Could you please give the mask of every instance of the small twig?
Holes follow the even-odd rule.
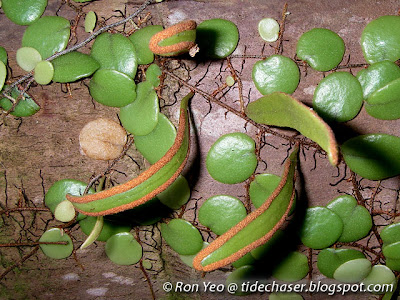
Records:
[[[15,268],[22,265],[25,261],[35,254],[39,249],[40,246],[38,245],[27,254],[21,258],[21,260],[8,267],[8,268],[3,271],[4,272],[0,274],[0,281],[10,272]]]
[[[0,212],[0,216],[1,214],[5,214],[7,215],[10,213],[14,212],[29,211],[33,211],[37,212],[40,211],[49,212],[51,211],[47,208],[43,207],[16,207],[18,208],[14,208],[2,210]]]
[[[0,247],[17,247],[30,246],[34,246],[46,244],[53,245],[66,245],[69,243],[65,241],[60,241],[58,242],[34,242],[16,243],[10,243],[0,244]]]
[[[288,13],[287,14],[288,4],[286,3],[285,2],[282,13],[282,18],[280,22],[280,29],[276,47],[275,48],[275,54],[279,54],[283,52],[282,44],[283,42],[283,36],[285,29],[285,23]]]

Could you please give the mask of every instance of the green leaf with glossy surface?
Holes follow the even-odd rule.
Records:
[[[392,270],[393,271],[395,271],[400,272],[400,259],[394,259],[386,258],[386,266]]]
[[[46,8],[47,4],[47,0],[1,0],[1,7],[8,18],[13,22],[19,25],[28,25],[40,18]]]
[[[326,207],[331,210],[337,214],[342,220],[343,224],[343,231],[341,235],[338,240],[340,242],[354,242],[359,240],[365,237],[370,231],[372,227],[372,220],[371,216],[369,212],[364,206],[358,205],[357,200],[353,197],[349,195],[343,195],[336,198],[330,202]]]
[[[4,85],[7,75],[7,69],[5,64],[1,61],[0,62],[0,91],[1,91]]]
[[[198,43],[200,50],[200,54],[203,54],[210,58],[219,59],[224,58],[228,56],[236,49],[239,39],[239,33],[237,28],[235,24],[231,21],[217,18],[218,19],[212,19],[206,20],[199,24],[196,30],[197,34],[196,41]]]
[[[277,279],[288,282],[292,282],[300,280],[304,278],[308,274],[309,270],[308,260],[307,256],[301,253],[297,252],[291,252],[282,260],[272,272],[272,276]]]
[[[362,284],[363,282],[365,286],[370,286],[370,287],[375,293],[379,294],[383,294],[385,292],[381,292],[375,291],[375,288],[378,289],[382,288],[384,284],[391,284],[394,286],[396,283],[396,278],[394,274],[387,266],[383,265],[374,265],[371,270],[369,274],[362,280]]]
[[[246,217],[247,213],[245,208],[243,204],[240,200],[235,197],[230,196],[226,195],[218,195],[209,198],[202,204],[198,212],[199,222],[206,227],[211,229],[215,234],[220,235],[224,233]]]
[[[85,32],[89,32],[87,33],[93,32],[94,29],[96,25],[97,19],[96,13],[93,11],[89,11],[86,15],[84,24],[85,30]]]
[[[302,34],[298,40],[296,52],[298,58],[305,61],[314,69],[318,71],[327,71],[336,67],[342,60],[345,50],[344,42],[340,36],[331,30],[323,28],[314,28]]]
[[[40,54],[35,48],[29,47],[22,47],[17,50],[16,55],[16,59],[19,66],[24,70],[28,72],[32,71],[39,62],[43,60]]]
[[[146,82],[141,82],[137,85],[136,94],[136,100],[126,106],[121,107],[119,116],[122,126],[129,132],[136,136],[141,136],[146,135],[153,131],[157,124],[160,110],[158,97],[151,82],[145,81]]]
[[[136,264],[142,257],[143,251],[142,247],[130,233],[125,232],[123,233],[119,233],[112,236],[107,240],[105,247],[105,251],[108,258],[115,263],[119,265],[129,265]]]
[[[159,160],[168,150],[173,144],[176,136],[176,131],[175,127],[164,114],[160,113],[158,118],[158,122],[154,130],[147,135],[143,136],[139,136],[135,137],[135,145],[137,149],[151,165]]]
[[[261,20],[260,20],[258,24],[258,30],[259,34],[264,41],[269,42],[274,42],[278,39],[279,35],[280,28],[279,24],[275,19],[271,18],[265,18]]]
[[[34,78],[37,83],[42,85],[46,85],[50,83],[52,80],[54,73],[54,68],[51,62],[45,60],[40,62],[35,66],[34,73]]]
[[[368,23],[364,29],[361,36],[361,45],[365,59],[370,64],[381,61],[386,60],[394,62],[400,58],[400,37],[398,33],[400,32],[400,16],[389,16],[382,16]]]
[[[301,240],[304,245],[313,249],[322,249],[328,247],[337,241],[341,235],[343,230],[343,223],[340,217],[335,213],[328,209],[324,207],[313,207],[307,209],[303,223],[300,232],[300,236]]]
[[[366,100],[365,107],[368,114],[376,118],[386,120],[392,120],[400,118],[400,78],[399,78],[392,81],[383,87],[379,89],[370,95],[370,97]]]
[[[192,255],[197,253],[203,246],[203,240],[201,235],[199,231],[191,224],[185,220],[181,219],[172,219],[168,224],[162,223],[161,226],[161,234],[164,239],[170,247],[180,255]]]
[[[137,57],[135,47],[129,39],[121,34],[112,34],[107,32],[99,35],[96,39],[92,47],[90,55],[100,64],[100,69],[106,69],[115,70],[125,74],[132,78],[135,77],[137,69]]]
[[[149,81],[154,87],[158,87],[160,84],[160,77],[162,74],[162,72],[159,66],[155,64],[151,64],[147,69],[145,73],[146,75],[146,81]]]
[[[262,97],[248,105],[246,109],[246,113],[249,118],[258,123],[275,126],[288,127],[295,129],[305,136],[317,143],[327,152],[329,160],[333,166],[338,164],[338,153],[337,144],[332,129],[314,112],[308,107],[289,95],[280,92],[276,92],[266,96]]]
[[[364,258],[357,258],[359,259],[354,259],[346,262],[341,265],[336,269],[334,273],[333,278],[341,282],[350,283],[355,283],[359,282],[365,278],[371,271],[371,263],[368,259]]]
[[[250,199],[256,208],[260,207],[268,198],[277,187],[281,179],[279,176],[272,174],[259,174],[255,176],[254,180],[250,183],[249,192]]]
[[[393,243],[400,241],[400,222],[396,223],[395,223],[385,226],[384,228],[380,233],[381,239],[382,239],[384,243],[388,244]]]
[[[400,67],[394,63],[389,61],[384,61],[378,62],[371,65],[367,68],[359,71],[356,76],[360,83],[363,89],[364,100],[366,99],[374,92],[379,89],[383,87],[392,81],[400,77]]]
[[[115,234],[124,232],[128,232],[131,230],[131,226],[111,219],[105,218],[104,217],[104,221],[102,229],[99,236],[97,238],[98,241],[107,241],[111,236]],[[83,233],[87,234],[85,235],[90,235],[96,223],[97,219],[97,217],[88,216],[88,217],[78,222]]]
[[[253,173],[257,166],[257,158],[255,154],[255,144],[254,140],[244,133],[237,132],[235,133],[225,134],[218,139],[211,147],[207,155],[206,164],[207,169],[212,178],[220,182],[228,184],[234,184],[242,182],[249,178]]]
[[[66,200],[64,200],[57,205],[54,214],[55,218],[59,221],[64,222],[69,222],[73,220],[75,216],[75,209],[73,205],[70,201]]]
[[[345,122],[354,118],[360,112],[363,101],[363,94],[361,86],[356,77],[349,73],[345,72],[335,72],[330,74],[320,81],[314,93],[313,100],[313,108],[323,119],[327,121]]]
[[[22,46],[35,48],[41,55],[42,59],[46,59],[55,53],[64,50],[67,46],[70,35],[70,22],[66,19],[62,17],[54,16],[46,16],[39,19],[27,27],[22,39]]]
[[[255,63],[252,70],[252,78],[256,87],[261,94],[266,95],[275,92],[284,92],[290,94],[295,91],[299,83],[300,77],[300,72],[298,67],[294,61],[287,57],[280,55],[273,55],[265,59]]]
[[[400,174],[400,138],[398,137],[386,134],[366,134],[347,140],[340,148],[346,163],[350,169],[362,177],[372,180],[379,180],[395,176]]]
[[[354,249],[340,249],[328,248],[323,250],[318,254],[317,265],[319,271],[324,275],[329,278],[333,278],[334,273],[338,267],[348,261],[356,259],[365,258],[365,257],[361,252]]]
[[[43,234],[39,240],[39,242],[64,242],[68,243],[64,245],[62,244],[41,244],[40,247],[44,254],[49,257],[55,259],[61,259],[69,257],[72,253],[73,249],[73,244],[71,239],[68,234],[64,233],[58,228],[53,228],[48,230]]]
[[[193,260],[197,253],[190,255],[179,255],[179,256],[184,263],[188,266],[192,268],[193,268]],[[203,242],[203,245],[201,249],[202,249],[206,248],[209,244],[208,242]]]
[[[191,193],[189,185],[185,177],[179,174],[179,177],[164,191],[157,195],[157,198],[166,206],[172,209],[177,210],[189,201],[190,197],[190,193]]]
[[[73,51],[56,58],[52,61],[54,68],[54,72],[53,81],[63,83],[73,82],[80,79],[87,77],[93,74],[100,66],[97,61],[87,54],[81,53],[77,51]]]
[[[15,107],[10,113],[12,115],[18,117],[27,117],[33,115],[40,110],[40,106],[34,101],[30,95],[26,93],[22,93],[18,88],[19,87],[14,87],[11,92],[11,96],[15,99],[20,99],[18,103]],[[0,101],[0,105],[5,111],[9,111],[12,107],[12,102],[7,98],[2,98]]]
[[[154,60],[154,56],[153,52],[149,48],[149,42],[152,36],[157,33],[163,30],[163,27],[160,25],[150,25],[136,31],[128,37],[134,45],[137,53],[137,64],[151,64]]]
[[[400,259],[400,241],[389,244],[384,244],[382,248],[382,251],[384,255],[386,258],[395,259]]]
[[[3,65],[7,65],[8,61],[8,57],[7,52],[4,47],[1,47],[0,45],[0,61],[1,61],[5,64]]]
[[[122,107],[127,105],[133,102],[136,98],[136,86],[134,81],[128,76],[123,73],[114,70],[102,69],[95,72],[89,84],[89,89],[90,93],[94,100],[104,105],[114,107]]]

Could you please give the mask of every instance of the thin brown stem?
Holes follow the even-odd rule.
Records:
[[[15,268],[20,266],[28,259],[32,256],[38,251],[40,246],[38,244],[37,246],[30,251],[30,252],[25,255],[17,262],[5,269],[0,275],[0,281],[9,273]]]
[[[29,246],[46,245],[66,245],[69,243],[65,241],[60,241],[58,242],[34,242],[16,243],[10,243],[0,244],[0,247],[18,247]]]
[[[11,213],[15,212],[30,211],[38,212],[39,211],[49,212],[51,211],[47,208],[43,207],[19,207],[15,208],[5,209],[0,211],[0,215],[4,214],[8,215]]]

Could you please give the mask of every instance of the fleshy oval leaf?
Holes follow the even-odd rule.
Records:
[[[46,85],[50,83],[51,82],[54,75],[54,68],[51,62],[49,61],[43,60],[45,61],[41,61],[35,66],[34,73],[34,78],[37,83],[42,85]]]
[[[340,148],[346,163],[350,169],[362,177],[372,180],[380,180],[398,175],[400,172],[400,138],[398,137],[386,134],[369,134],[365,135],[361,135],[346,141]]]
[[[39,242],[64,242],[67,244],[40,244],[40,247],[43,253],[47,256],[54,259],[63,259],[68,257],[72,254],[73,248],[73,244],[71,239],[68,235],[58,228],[53,228],[48,230],[43,234],[39,240]]]
[[[277,279],[288,282],[292,282],[300,280],[304,278],[308,274],[309,270],[308,260],[307,256],[299,252],[290,252],[277,266],[272,272],[272,276]]]
[[[164,191],[158,194],[157,197],[161,203],[170,208],[176,210],[181,207],[189,201],[191,192],[190,189],[189,184],[186,179],[186,178],[179,174],[179,177]]]
[[[7,75],[7,69],[5,65],[1,60],[0,62],[0,91],[1,91],[4,85]]]
[[[264,41],[269,42],[274,42],[278,39],[279,35],[280,28],[279,24],[275,19],[271,18],[265,18],[261,20],[260,20],[258,24],[258,30],[259,34]]]
[[[146,135],[153,131],[157,124],[160,110],[158,97],[150,81],[138,83],[136,91],[136,100],[126,106],[121,107],[119,116],[121,123],[126,130],[136,136],[141,136]]]
[[[8,18],[13,22],[19,25],[28,25],[37,20],[42,15],[46,8],[47,4],[47,0],[1,0],[1,7]]]
[[[161,234],[164,239],[170,247],[180,255],[192,255],[198,252],[203,246],[203,240],[201,235],[197,228],[196,228],[191,224],[187,221],[182,219],[172,219],[168,224],[162,223],[161,226]]]
[[[87,54],[81,53],[77,51],[73,51],[56,58],[52,61],[54,68],[54,72],[53,81],[63,83],[73,82],[80,79],[87,77],[93,74],[100,66],[97,61]]]
[[[278,92],[276,92],[266,96],[262,97],[248,105],[246,109],[247,116],[257,123],[276,126],[293,128],[320,145],[322,149],[326,151],[331,164],[335,166],[338,164],[338,148],[334,134],[331,128],[314,112],[308,107],[294,98],[286,94]]]
[[[362,281],[366,287],[367,286],[368,286],[375,292],[373,293],[382,294],[384,293],[384,291],[380,292],[378,292],[379,288],[381,288],[386,285],[390,285],[390,283],[394,287],[396,283],[396,278],[393,272],[387,266],[383,265],[374,265],[369,273]],[[395,290],[395,288],[392,289]]]
[[[247,213],[245,208],[243,204],[240,200],[235,197],[230,196],[226,195],[218,195],[209,198],[203,203],[198,212],[199,222],[206,227],[211,229],[216,235],[221,235],[227,231],[246,217]]]
[[[68,43],[70,36],[70,22],[66,19],[62,17],[56,16],[44,16],[28,26],[23,36],[22,41],[22,46],[35,48],[41,55],[42,59],[45,59],[53,55],[54,53],[59,52],[65,49]]]
[[[73,205],[70,201],[66,200],[64,200],[57,205],[54,214],[55,218],[59,221],[64,222],[69,222],[73,220],[75,216],[75,209]]]
[[[85,19],[84,25],[85,29],[85,32],[89,32],[87,33],[93,32],[94,29],[96,25],[97,20],[97,16],[95,12],[93,11],[89,11],[86,16]]]
[[[18,104],[12,109],[13,104],[8,98],[4,98],[0,99],[0,106],[3,110],[7,111],[11,110],[11,111],[10,114],[17,117],[27,117],[33,115],[40,110],[40,107],[29,94],[25,93],[22,94],[18,87],[14,87],[11,91],[11,95],[15,100],[19,99]]]
[[[395,223],[385,226],[385,227],[380,233],[381,239],[382,239],[384,243],[388,244],[400,241],[400,222],[396,223]]]
[[[152,63],[154,60],[154,56],[153,52],[149,48],[149,43],[152,36],[157,33],[163,30],[163,27],[160,25],[150,25],[136,31],[128,37],[134,45],[137,53],[137,63],[141,65],[148,64]]]
[[[19,66],[24,70],[28,72],[32,71],[35,67],[42,59],[42,58],[39,52],[35,48],[29,47],[22,47],[17,50],[16,55],[16,59]]]
[[[359,282],[365,278],[371,271],[371,263],[368,259],[364,258],[359,258],[357,259],[349,260],[338,267],[333,274],[333,278],[341,282],[350,283],[355,283]]]
[[[142,258],[143,252],[142,246],[141,246],[131,233],[124,232],[113,235],[109,238],[105,246],[105,250],[106,254],[110,260],[119,265],[130,265],[138,263],[141,258]]]
[[[339,266],[348,261],[361,258],[366,258],[361,252],[354,249],[343,249],[325,248],[318,254],[317,263],[318,270],[325,276],[329,278],[333,278],[334,273]]]

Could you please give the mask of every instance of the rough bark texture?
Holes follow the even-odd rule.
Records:
[[[55,83],[45,86],[33,86],[29,91],[42,109],[32,117],[21,119],[8,116],[0,127],[0,203],[12,207],[30,202],[42,208],[45,191],[57,180],[71,178],[88,182],[91,176],[102,172],[108,167],[108,162],[96,161],[80,155],[78,137],[81,128],[89,121],[101,117],[108,117],[118,122],[118,109],[102,106],[91,99],[86,85],[89,79],[70,84],[71,93],[66,92],[66,86]],[[50,260],[39,251],[18,268],[1,280],[0,299],[151,299],[150,291],[141,271],[137,266],[118,266],[109,261],[104,251],[104,243],[100,242],[76,253],[83,270],[72,257],[65,260]],[[294,59],[297,40],[302,33],[315,27],[324,27],[336,32],[345,40],[346,52],[342,65],[365,63],[359,43],[361,32],[367,23],[378,16],[398,13],[399,1],[334,1],[288,0],[288,15],[284,34],[283,54]],[[191,19],[199,22],[212,18],[226,18],[237,24],[240,35],[239,45],[234,54],[274,55],[274,48],[262,41],[257,32],[258,21],[267,16],[280,20],[284,2],[279,0],[257,1],[224,1],[167,1],[150,7],[142,14],[151,13],[150,23],[169,26],[185,19]],[[256,139],[256,129],[241,119],[214,104],[210,106],[199,94],[192,101],[191,109],[196,136],[187,173],[193,192],[184,217],[189,220],[194,220],[193,208],[209,197],[218,194],[230,194],[245,200],[245,184],[225,185],[212,180],[205,167],[205,157],[210,146],[222,134],[238,131],[246,133]],[[157,299],[225,299],[233,297],[226,293],[192,293],[168,294],[163,291],[162,284],[167,281],[175,282],[198,283],[202,280],[224,284],[229,269],[210,273],[205,276],[182,264],[178,256],[161,240],[158,229],[148,226],[142,228],[140,238],[150,244],[145,246],[145,258],[152,260],[153,266],[149,273]],[[341,193],[352,193],[352,182],[342,181],[333,187],[345,174],[344,165],[334,169],[325,158],[310,149],[301,154],[301,165],[303,189],[300,206],[324,205]],[[30,213],[13,214],[9,217],[2,215],[0,230],[0,243],[31,240],[37,240],[45,228],[59,223],[47,220],[52,219],[49,212],[34,215]],[[205,75],[198,88],[210,92],[222,84],[230,73],[224,61],[200,62],[185,60],[187,70],[177,62],[165,62],[170,68],[179,67],[180,76],[194,84]],[[400,121],[380,121],[369,116],[363,109],[357,118],[335,129],[339,143],[356,134],[380,132],[398,135]],[[3,14],[0,18],[0,45],[6,48],[13,77],[25,74],[16,64],[15,54],[20,45],[25,27],[13,24]],[[267,145],[261,149],[261,156],[265,162],[259,164],[257,172],[280,174],[287,147],[287,141],[267,135]],[[110,23],[121,17],[121,12],[132,13],[141,1],[100,0],[83,7],[83,12],[95,11],[100,21]],[[140,169],[129,157],[125,157],[115,166],[112,178],[115,183],[124,181],[135,176],[148,165],[133,147],[127,152],[140,165]],[[251,80],[252,66],[257,59],[232,58],[232,64],[240,73],[246,103],[260,97]],[[314,88],[325,74],[301,67],[301,82],[294,96],[310,105]],[[387,207],[395,207],[399,188],[399,178],[383,181],[379,201]],[[4,269],[33,248],[0,248],[1,262]],[[62,3],[58,14],[72,20],[77,16],[76,12],[62,1],[50,0],[45,15],[54,15]],[[174,93],[178,88],[177,82],[167,78],[161,105],[174,103]],[[238,89],[236,85],[222,101],[239,110]],[[176,125],[179,104],[162,108]],[[371,197],[377,182],[362,181],[364,197]],[[83,40],[88,34],[83,31],[83,16],[79,21],[76,33],[78,40]],[[76,226],[71,230],[77,246],[85,239]],[[346,299],[366,299],[374,296],[348,293]],[[243,298],[248,299],[264,298],[267,296],[257,293]],[[327,294],[315,294],[312,299],[325,299]],[[377,217],[376,224],[386,224],[384,219]],[[316,255],[313,255],[313,266],[316,270]],[[304,294],[305,299],[311,299],[311,294]],[[318,279],[318,271],[314,271],[314,279]],[[331,299],[343,299],[340,294]],[[356,74],[359,68],[349,70]],[[82,50],[87,53],[91,45]],[[71,1],[77,7],[83,6]],[[70,44],[75,42],[74,35]]]

